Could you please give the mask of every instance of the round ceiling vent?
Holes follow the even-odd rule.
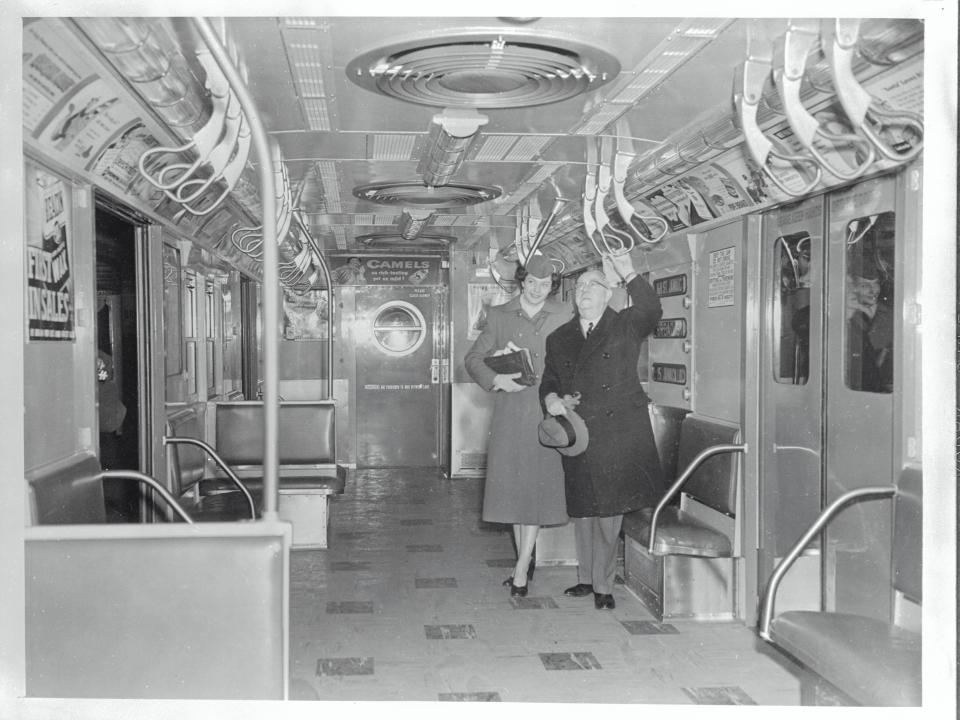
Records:
[[[419,235],[411,239],[407,239],[396,233],[374,233],[356,237],[357,242],[367,247],[376,248],[432,249],[446,248],[455,239],[451,236],[445,235]]]
[[[351,61],[346,68],[347,76],[360,86],[404,101],[439,107],[489,109],[527,107],[562,101],[603,85],[618,75],[620,66],[616,58],[605,51],[564,37],[515,31],[472,32],[438,37],[417,38],[368,51]]]
[[[429,186],[417,181],[392,182],[388,181],[367,184],[355,187],[353,193],[355,197],[375,203],[387,205],[438,209],[459,207],[476,204],[494,199],[501,195],[501,189],[496,187],[458,183],[450,183],[440,186]]]

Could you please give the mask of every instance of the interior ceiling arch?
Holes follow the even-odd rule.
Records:
[[[491,235],[502,248],[514,242],[520,214],[546,215],[558,193],[577,204],[585,175],[585,136],[603,131],[617,113],[630,113],[632,133],[658,143],[698,109],[729,103],[729,87],[702,87],[697,70],[677,74],[668,94],[635,90],[663,42],[676,48],[677,67],[707,48],[709,63],[726,62],[732,67],[743,54],[743,33],[733,21],[666,18],[524,18],[524,23],[499,18],[251,17],[226,21],[240,48],[257,48],[247,59],[248,81],[270,134],[279,143],[292,184],[304,188],[299,203],[314,236],[328,249],[362,249],[359,237],[371,232],[369,217],[384,214],[382,203],[435,210],[422,233],[440,232],[453,238],[451,247],[463,250],[486,248]],[[439,204],[425,195],[418,167],[428,151],[431,120],[442,108],[474,108],[488,117],[449,184],[496,189],[485,197],[460,197],[459,190],[444,190]],[[373,196],[355,192],[354,188],[378,186]],[[659,120],[675,111],[669,123]]]

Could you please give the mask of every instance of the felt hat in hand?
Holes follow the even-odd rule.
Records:
[[[588,431],[584,421],[574,410],[568,410],[565,415],[549,416],[540,423],[538,429],[540,443],[545,446],[555,448],[562,454],[569,456],[579,455],[586,449],[588,442]]]

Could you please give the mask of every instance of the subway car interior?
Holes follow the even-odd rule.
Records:
[[[508,703],[503,712],[634,712],[724,712],[717,706],[759,706],[762,712],[863,706],[931,717],[956,717],[956,259],[957,5],[911,0],[832,7],[813,2],[811,18],[755,17],[731,6],[697,6],[691,17],[643,16],[626,4],[512,15],[441,17],[442,8],[366,15],[344,5],[268,9],[274,15],[137,5],[81,15],[60,5],[19,0],[1,11],[12,92],[3,96],[6,240],[3,244],[6,349],[3,548],[8,553],[3,696],[11,717],[312,717],[327,710],[445,713],[444,701]],[[637,300],[609,269],[628,260],[661,309],[635,366],[666,489],[647,506],[624,514],[610,606],[564,593],[580,581],[574,522],[541,526],[523,593],[507,579],[521,552],[511,526],[483,519],[496,394],[473,378],[464,360],[500,305],[519,297],[532,259],[547,259],[558,281],[553,300],[574,316],[580,275],[600,269],[612,312],[626,312]],[[624,444],[643,428],[620,426]]]

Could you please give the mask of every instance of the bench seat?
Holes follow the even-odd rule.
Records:
[[[654,553],[661,555],[689,555],[701,557],[731,557],[733,550],[731,539],[726,535],[688,513],[675,506],[668,506],[660,513],[654,545]],[[649,538],[653,509],[647,508],[624,516],[623,531],[627,535],[645,542]]]
[[[822,688],[830,701],[840,692],[842,701],[867,706],[920,706],[922,701],[922,641],[919,622],[909,620],[910,614],[897,613],[898,603],[902,609],[908,601],[920,606],[922,601],[922,470],[911,466],[903,469],[895,486],[864,486],[847,491],[824,509],[775,569],[764,592],[759,625],[759,635],[798,661],[803,667],[801,697],[807,696],[813,704],[819,704]],[[841,612],[789,610],[774,616],[777,591],[784,577],[801,553],[838,514],[857,502],[874,501],[893,497],[893,527],[890,589],[893,608],[889,620]]]
[[[921,638],[919,634],[876,620],[858,615],[809,611],[787,611],[776,617],[770,625],[771,641],[817,675],[824,678],[860,704],[875,706],[919,706],[921,702]]]
[[[737,612],[736,583],[737,531],[736,524],[739,472],[736,452],[744,451],[738,425],[691,413],[675,416],[679,424],[676,467],[683,469],[654,508],[645,508],[626,514],[623,519],[625,582],[658,621],[668,618],[687,618],[706,621],[723,621],[735,618]],[[656,514],[656,525],[651,549],[651,527]]]
[[[347,469],[336,462],[335,405],[332,401],[282,402],[279,407],[278,463],[278,515],[294,525],[294,548],[327,548],[329,497],[344,493]],[[250,492],[258,515],[263,511],[264,407],[260,402],[232,401],[212,405],[215,418],[215,452]],[[207,455],[197,446],[178,444],[170,447],[171,486],[175,488],[190,515],[199,522],[251,519],[250,507],[244,496],[230,479],[221,475],[207,477]],[[172,437],[203,439],[201,418],[195,408],[176,409],[168,418],[168,435]]]

